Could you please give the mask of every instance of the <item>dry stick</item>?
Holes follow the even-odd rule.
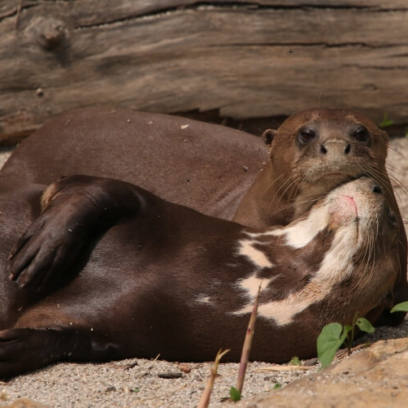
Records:
[[[248,362],[251,349],[253,336],[254,336],[257,313],[259,301],[259,297],[261,290],[261,284],[258,289],[257,295],[254,301],[254,304],[247,331],[242,351],[236,388],[242,395],[242,391]]]
[[[207,408],[209,405],[211,395],[214,383],[217,376],[217,372],[219,363],[221,359],[224,355],[230,351],[228,349],[223,351],[220,349],[217,354],[216,358],[215,359],[213,368],[211,370],[211,374],[206,386],[205,390],[204,390],[200,400],[197,408]]]
[[[274,366],[256,369],[255,371],[258,372],[263,372],[274,371],[278,372],[287,371],[291,372],[300,371],[306,371],[310,370],[314,368],[313,366],[304,366],[284,365],[276,365],[278,366]]]

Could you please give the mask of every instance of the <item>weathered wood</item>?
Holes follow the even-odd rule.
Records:
[[[220,115],[239,119],[289,115],[295,111],[316,106],[342,107],[359,110],[379,122],[385,112],[398,123],[408,123],[408,3],[404,0],[340,0],[278,1],[274,0],[203,2],[189,0],[135,1],[68,0],[64,1],[30,0],[21,0],[3,0],[0,5],[0,141],[7,142],[30,133],[53,115],[70,108],[93,105],[109,105],[150,111],[177,112],[219,110]]]

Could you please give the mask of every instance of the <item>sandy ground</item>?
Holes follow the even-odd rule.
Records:
[[[205,386],[211,367],[211,363],[195,364],[178,364],[155,360],[132,359],[103,364],[58,364],[34,373],[16,378],[8,383],[1,383],[0,406],[21,397],[27,397],[52,407],[141,407],[196,407]],[[256,395],[272,391],[277,384],[285,385],[292,381],[317,370],[315,364],[305,371],[272,371],[276,365],[255,362],[249,365],[243,394],[245,401]],[[408,184],[408,138],[392,139],[389,155],[389,172],[392,177]],[[212,397],[211,407],[225,407],[231,404],[221,402],[222,398],[227,397],[231,386],[235,386],[238,370],[238,364],[220,364],[219,374]],[[408,333],[408,320],[397,328],[378,328],[374,334],[366,337],[361,341],[373,341],[380,339],[406,337]],[[395,187],[404,219],[408,221],[408,196],[401,185],[396,182]],[[0,167],[10,154],[11,149],[1,149],[0,154]]]

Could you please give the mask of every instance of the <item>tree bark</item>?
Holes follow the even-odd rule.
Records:
[[[338,0],[280,1],[274,0],[205,2],[189,0],[114,0],[68,0],[62,1],[38,0],[2,0],[0,7],[0,142],[13,142],[33,131],[54,115],[71,108],[100,105],[172,113],[218,111],[220,116],[240,119],[285,116],[300,110],[317,106],[346,108],[361,111],[379,123],[386,112],[397,123],[408,123],[408,3],[404,0]]]

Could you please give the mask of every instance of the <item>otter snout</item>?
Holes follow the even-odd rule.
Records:
[[[367,202],[373,200],[381,202],[385,204],[386,202],[385,198],[383,194],[383,189],[376,180],[365,176],[357,179],[344,184],[336,189],[331,193],[335,195],[340,196],[344,195],[353,197],[354,200],[361,201],[361,205],[365,206]]]
[[[359,178],[340,187],[342,189],[347,189],[354,190],[359,193],[374,197],[378,196],[380,200],[385,202],[385,198],[379,196],[383,196],[383,189],[376,180],[369,177],[364,176]]]
[[[321,144],[320,145],[319,154],[323,156],[328,160],[336,160],[336,161],[341,159],[345,156],[349,155],[351,151],[351,144],[344,140],[336,139],[332,139],[334,140],[329,140]]]
[[[386,200],[382,186],[376,181],[368,177],[362,177],[344,184],[331,192],[328,197],[329,207],[329,212],[334,221],[335,226],[344,225],[356,221],[360,226],[360,232],[364,231],[367,233],[374,228],[377,234],[377,230],[388,231],[390,238],[395,235],[398,225],[395,214],[391,210],[389,204]]]

